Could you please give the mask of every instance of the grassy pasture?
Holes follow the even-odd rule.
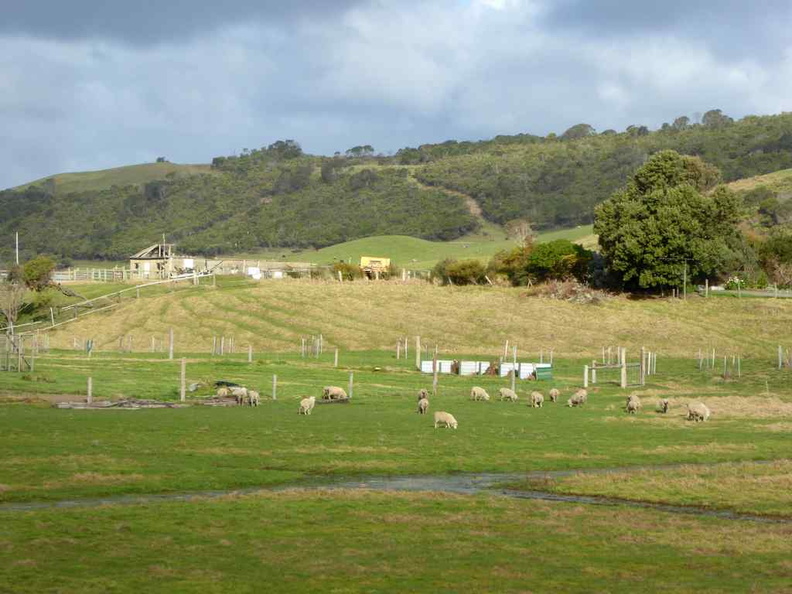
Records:
[[[389,257],[396,265],[415,270],[430,269],[439,261],[447,258],[488,260],[499,251],[512,249],[515,245],[513,240],[508,239],[501,228],[488,223],[481,232],[453,241],[439,242],[398,235],[369,237],[346,242],[317,250],[308,250],[293,252],[282,250],[276,251],[288,261],[312,262],[318,264],[326,264],[341,260],[359,263],[361,256],[376,256]],[[592,225],[575,228],[542,233],[537,236],[537,242],[543,242],[564,239],[583,243],[590,247],[593,236]]]
[[[0,591],[123,592],[254,592],[264,583],[276,592],[464,591],[673,592],[786,591],[792,527],[631,508],[509,499],[498,494],[390,493],[315,489],[324,480],[392,475],[618,469],[615,473],[578,473],[521,485],[561,493],[577,493],[732,510],[792,518],[791,486],[792,372],[774,369],[774,345],[789,339],[792,305],[783,300],[608,301],[596,306],[526,297],[522,290],[367,283],[260,283],[219,278],[218,287],[166,288],[64,327],[53,335],[53,345],[74,336],[95,337],[103,349],[91,356],[62,348],[38,359],[32,374],[0,373]],[[449,410],[459,419],[459,430],[432,429],[432,419],[415,414],[417,389],[431,386],[431,378],[413,370],[414,356],[398,361],[390,348],[398,336],[420,334],[451,358],[497,358],[506,337],[519,346],[522,360],[536,360],[539,349],[555,348],[555,380],[519,383],[519,403],[497,402],[497,391],[508,379],[441,376],[439,394],[431,398],[430,411]],[[178,399],[179,364],[164,353],[114,353],[120,335],[132,334],[141,350],[153,333],[163,339],[171,323],[177,326],[177,357],[187,357],[187,382],[236,381],[258,389],[265,398],[260,407],[88,411],[51,409],[53,400],[84,398],[87,376],[93,377],[96,400],[125,397]],[[541,410],[527,407],[529,390],[560,387],[565,399],[581,382],[581,368],[607,344],[628,346],[632,358],[641,344],[659,350],[658,373],[638,392],[645,406],[636,417],[623,413],[625,392],[609,382],[616,372],[602,372],[586,406],[573,409],[549,402]],[[289,489],[207,499],[12,511],[7,505],[139,495],[278,487]],[[351,371],[356,379],[353,400],[347,405],[318,405],[310,417],[297,416],[298,399],[331,384],[346,386]],[[244,354],[210,357],[211,335],[235,335],[239,349],[257,347],[252,365]],[[319,359],[296,355],[299,337],[324,332],[327,350]],[[742,378],[725,380],[720,375],[720,353],[743,352]],[[718,349],[718,370],[697,370],[693,353],[712,344]],[[685,402],[704,401],[713,412],[710,423],[685,421]],[[494,396],[491,402],[470,402],[470,386],[482,385]],[[666,416],[653,410],[659,397],[670,397],[672,409]],[[273,373],[278,375],[278,401],[268,400]],[[331,364],[334,345],[342,346],[338,370]],[[203,387],[187,397],[191,402],[212,392]]]
[[[467,353],[497,358],[506,339],[519,347],[521,355],[537,356],[540,349],[555,349],[555,354],[592,359],[599,356],[602,345],[626,346],[634,358],[642,345],[659,352],[662,357],[691,357],[700,349],[716,348],[718,355],[741,353],[746,357],[773,358],[777,344],[786,344],[792,332],[792,301],[780,299],[705,299],[692,296],[688,301],[655,299],[638,301],[618,296],[598,304],[578,304],[558,300],[528,297],[525,289],[490,287],[435,287],[424,283],[374,282],[337,283],[290,280],[254,282],[230,277],[218,279],[218,286],[182,286],[171,292],[168,287],[146,288],[139,303],[131,292],[119,307],[72,322],[52,332],[51,346],[70,349],[73,337],[94,339],[98,348],[115,350],[120,336],[132,336],[137,350],[145,350],[151,339],[164,340],[171,325],[175,328],[178,352],[209,353],[213,336],[235,337],[238,347],[246,349],[250,343],[256,351],[296,352],[302,337],[323,334],[328,349],[337,346],[343,351],[393,349],[399,336],[421,336],[425,344],[439,345],[441,353]]]

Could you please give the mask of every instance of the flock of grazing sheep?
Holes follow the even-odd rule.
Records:
[[[259,392],[240,386],[220,387],[217,393],[218,398],[234,397],[238,405],[258,406],[260,402]],[[698,422],[708,420],[711,413],[707,406],[702,403],[688,404],[687,419]],[[436,411],[434,415],[434,428],[442,427],[457,429],[458,423],[453,415],[445,411]],[[346,391],[342,388],[335,386],[325,386],[322,391],[322,400],[341,400],[348,399]],[[567,401],[567,407],[579,407],[587,402],[588,394],[586,389],[580,388]],[[627,397],[625,411],[629,414],[635,415],[642,407],[639,395],[632,393]],[[300,399],[298,415],[310,415],[315,407],[316,397],[312,396]],[[427,414],[429,406],[428,391],[422,388],[418,393],[418,414]],[[471,389],[470,396],[471,401],[490,401],[490,396],[485,389],[476,386]],[[518,402],[519,397],[512,389],[504,387],[499,389],[500,401]],[[538,391],[532,391],[530,395],[529,406],[542,409],[544,402],[544,395]],[[667,413],[671,404],[666,397],[658,400],[658,412]],[[551,402],[556,403],[562,393],[556,388],[552,388],[548,393]]]

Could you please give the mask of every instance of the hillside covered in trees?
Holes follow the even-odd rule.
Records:
[[[0,192],[1,235],[8,236],[19,230],[26,251],[65,257],[123,258],[164,235],[185,251],[207,254],[254,249],[260,247],[321,247],[352,239],[381,234],[398,234],[437,240],[452,240],[476,229],[483,218],[499,224],[527,217],[536,229],[562,228],[593,221],[594,207],[613,193],[654,153],[667,149],[698,156],[719,168],[725,182],[792,168],[792,114],[746,117],[737,122],[713,109],[697,124],[683,117],[653,132],[642,126],[631,126],[624,132],[609,130],[599,133],[586,124],[577,124],[559,136],[541,137],[521,134],[477,142],[449,142],[402,149],[392,157],[378,156],[368,144],[331,157],[305,155],[295,141],[282,141],[235,156],[215,158],[210,168],[194,168],[183,173],[177,168],[157,179],[131,183],[129,171],[118,183],[99,188],[95,182],[81,186],[78,178],[62,185],[49,178],[24,187]],[[0,257],[7,260],[10,251],[4,247]]]

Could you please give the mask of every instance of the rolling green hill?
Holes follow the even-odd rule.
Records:
[[[34,181],[13,189],[22,190],[29,186],[36,186],[48,188],[56,195],[65,195],[74,193],[98,191],[117,186],[122,187],[132,185],[141,186],[147,183],[160,180],[199,174],[213,174],[211,166],[206,164],[184,165],[164,162],[166,163],[151,163],[132,165],[97,171],[66,173],[59,174]]]
[[[624,132],[606,131],[598,135],[586,125],[574,127],[579,133],[544,138],[530,135],[501,136],[483,142],[448,142],[400,150],[395,156],[306,156],[295,141],[283,141],[236,156],[215,158],[211,165],[148,164],[97,172],[55,176],[0,193],[0,238],[20,231],[24,258],[40,252],[83,259],[121,259],[164,236],[183,250],[198,254],[240,253],[276,248],[298,250],[323,248],[356,239],[382,235],[403,235],[433,241],[467,240],[466,236],[518,218],[528,218],[537,230],[569,229],[592,223],[594,207],[620,186],[653,152],[668,149],[699,156],[721,168],[725,182],[765,175],[792,167],[792,113],[773,116],[749,116],[737,121],[720,118],[715,123],[666,126],[654,133],[641,126],[631,126]],[[0,261],[11,257],[10,241],[0,241]],[[463,247],[478,257],[489,251]],[[752,195],[757,204],[768,196]],[[767,183],[782,183],[778,175]]]
[[[515,245],[513,240],[507,239],[502,232],[496,235],[483,236],[479,235],[466,236],[458,240],[446,242],[432,242],[412,237],[391,235],[365,238],[342,243],[313,251],[303,251],[289,254],[285,260],[325,264],[341,260],[356,263],[363,255],[388,257],[398,266],[418,270],[431,268],[439,261],[447,258],[488,260],[498,251],[512,249]],[[537,236],[537,241],[542,242],[563,239],[584,243],[595,240],[591,224],[574,229],[542,233]]]

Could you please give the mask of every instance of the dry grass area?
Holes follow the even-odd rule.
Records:
[[[553,348],[557,354],[592,356],[602,345],[622,345],[634,351],[644,345],[658,350],[663,356],[693,356],[699,348],[716,347],[719,352],[740,352],[747,356],[772,353],[776,345],[792,336],[792,301],[731,300],[691,298],[687,302],[666,300],[630,300],[619,296],[597,305],[578,304],[544,298],[526,297],[524,290],[498,287],[437,287],[419,283],[331,283],[290,280],[279,282],[244,283],[226,287],[201,287],[129,302],[110,312],[94,315],[65,326],[52,333],[52,346],[71,349],[72,337],[93,337],[99,348],[115,350],[120,336],[132,336],[136,350],[146,351],[153,337],[163,342],[171,325],[176,330],[178,351],[209,352],[213,336],[234,337],[239,351],[250,344],[258,351],[297,350],[301,336],[324,334],[326,345],[348,350],[392,348],[399,336],[421,336],[426,344],[440,344],[441,351],[488,355],[501,350],[504,339],[531,351]]]
[[[792,460],[777,460],[769,463],[757,463],[751,462],[719,464],[709,466],[689,465],[671,469],[630,471],[610,473],[580,473],[553,481],[552,490],[559,492],[616,497],[626,499],[681,504],[787,516],[792,516]],[[739,451],[744,448],[738,444],[713,444],[703,446],[686,446],[686,450],[698,447],[702,453]],[[657,453],[670,453],[671,447],[656,448]]]

